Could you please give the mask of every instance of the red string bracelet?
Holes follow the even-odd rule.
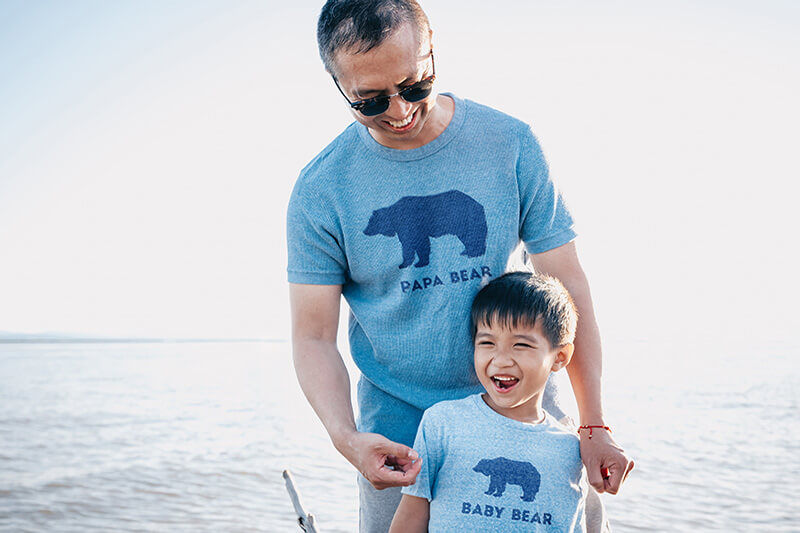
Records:
[[[589,429],[590,433],[589,434],[589,439],[592,439],[593,433],[593,429],[595,428],[604,429],[610,432],[612,432],[610,428],[611,427],[599,425],[583,425],[585,426],[580,426],[578,429],[579,431],[583,429]]]

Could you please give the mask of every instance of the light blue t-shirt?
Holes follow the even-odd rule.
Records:
[[[474,373],[469,324],[469,307],[483,280],[501,275],[513,250],[522,239],[531,253],[544,252],[574,239],[573,222],[549,174],[542,152],[528,125],[505,114],[449,94],[456,106],[450,125],[436,139],[419,148],[408,150],[389,149],[376,142],[363,125],[354,122],[302,170],[289,201],[287,220],[289,282],[301,284],[340,284],[350,308],[349,337],[352,356],[363,377],[359,384],[359,429],[383,434],[394,441],[411,444],[423,410],[439,401],[462,398],[482,390]]]
[[[579,436],[547,416],[541,424],[527,424],[503,416],[492,410],[478,394],[460,400],[442,402],[425,411],[413,446],[422,460],[421,471],[414,485],[402,489],[403,494],[425,498],[430,501],[430,516],[428,529],[431,533],[456,531],[467,532],[585,532],[585,502],[588,486],[580,455]]]

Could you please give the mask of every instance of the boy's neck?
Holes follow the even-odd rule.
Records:
[[[496,405],[492,400],[490,394],[484,393],[480,395],[486,405],[499,414],[505,417],[521,422],[529,424],[538,424],[544,422],[545,418],[545,412],[542,406],[542,394],[540,393],[523,404],[512,407],[504,407]]]

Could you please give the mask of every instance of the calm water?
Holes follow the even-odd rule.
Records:
[[[357,523],[357,497],[352,468],[336,454],[296,386],[287,343],[223,344],[85,344],[0,345],[0,531],[298,531],[281,476],[282,468],[292,468],[306,504],[327,532],[353,532]],[[698,343],[690,346],[606,341],[605,407],[616,436],[636,460],[637,467],[619,496],[605,498],[616,531],[800,531],[796,486],[800,475],[797,347],[778,344],[752,349]]]

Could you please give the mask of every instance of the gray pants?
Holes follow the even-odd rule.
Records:
[[[401,499],[401,487],[396,487],[380,490],[375,489],[363,476],[359,475],[358,480],[360,503],[359,519],[360,533],[387,533],[396,509]],[[587,533],[610,533],[611,531],[603,504],[598,493],[590,486],[586,504],[586,511]]]

